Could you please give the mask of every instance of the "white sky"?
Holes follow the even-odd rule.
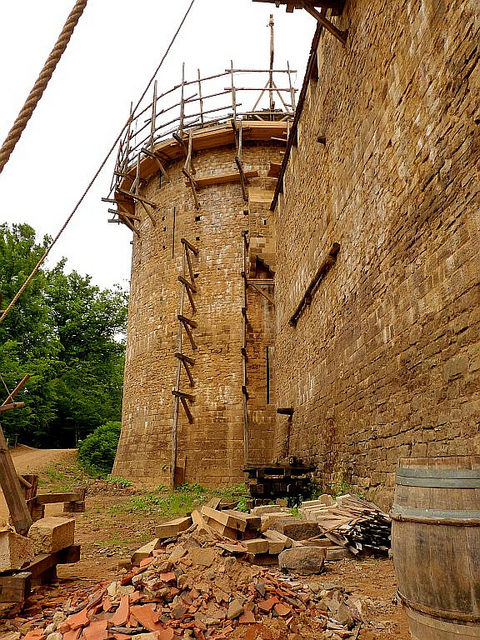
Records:
[[[0,223],[29,222],[40,234],[55,235],[93,175],[127,118],[131,100],[136,102],[159,61],[191,0],[90,0],[70,43],[33,117],[0,177]],[[296,87],[301,87],[307,57],[316,22],[301,10],[290,14],[272,4],[254,3],[250,0],[196,0],[196,4],[158,79],[159,93],[180,82],[181,62],[186,61],[187,78],[191,79],[199,65],[203,75],[224,71],[232,58],[236,67],[269,68],[269,14],[274,13],[276,24],[276,67],[285,68],[286,60],[297,70]],[[0,4],[0,142],[4,140],[74,4],[74,0],[16,0]],[[108,193],[114,162],[113,157],[50,256],[50,265],[63,256],[68,258],[67,267],[92,276],[94,283],[107,288],[118,282],[128,288],[130,269],[131,232],[122,225],[108,225],[107,205],[100,198]]]

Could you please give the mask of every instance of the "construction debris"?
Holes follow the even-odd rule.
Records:
[[[387,555],[391,545],[391,520],[388,514],[384,513],[374,504],[347,494],[343,496],[339,496],[334,504],[328,505],[322,499],[303,503],[299,511],[305,518],[318,524],[323,535],[336,545],[347,548],[355,555],[364,551],[370,551]]]
[[[201,532],[194,526],[188,531],[180,534],[175,541],[164,543],[119,580],[95,588],[84,594],[83,602],[67,601],[61,610],[45,612],[22,636],[25,640],[173,640],[181,638],[219,640],[240,638],[277,640],[282,639],[357,638],[362,619],[360,611],[339,588],[310,586],[297,578],[283,575],[277,570],[261,568],[229,554],[226,543],[220,542],[218,534]],[[258,540],[250,539],[241,544],[259,544]],[[263,553],[268,539],[261,539]]]

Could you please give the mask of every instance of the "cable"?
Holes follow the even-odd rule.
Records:
[[[162,66],[178,36],[196,0],[192,0],[160,62],[137,103],[122,129],[118,135],[104,159],[70,214],[61,228],[34,268],[29,276],[0,317],[0,325],[28,286],[46,259],[58,240],[86,197],[120,140],[149,89]]]
[[[33,113],[42,97],[55,70],[70,41],[76,26],[86,7],[88,0],[77,0],[77,1],[64,26],[55,46],[49,56],[37,80],[15,122],[3,144],[0,150],[0,174],[10,158],[10,156],[21,137]]]

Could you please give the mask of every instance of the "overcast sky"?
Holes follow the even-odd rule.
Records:
[[[72,40],[23,136],[0,177],[0,222],[29,222],[40,234],[55,235],[83,191],[126,120],[131,101],[136,101],[158,63],[191,0],[90,0]],[[191,78],[199,65],[204,75],[225,70],[232,58],[237,67],[267,68],[269,59],[269,14],[274,13],[276,24],[276,67],[284,67],[287,59],[298,72],[295,83],[300,88],[315,25],[312,17],[300,11],[289,14],[273,5],[243,0],[196,0],[195,6],[158,79],[159,93],[179,83],[182,61],[186,62],[187,73]],[[74,4],[74,0],[16,0],[0,4],[0,137],[3,142]],[[92,276],[94,283],[108,287],[118,282],[127,288],[130,274],[131,232],[123,226],[108,224],[107,205],[101,203],[101,197],[108,194],[113,168],[113,158],[52,253],[50,265],[65,255],[69,268]]]

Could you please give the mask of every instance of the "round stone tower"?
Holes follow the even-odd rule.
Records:
[[[133,252],[124,391],[122,432],[113,474],[148,484],[176,485],[185,482],[197,482],[209,486],[229,485],[242,480],[244,463],[270,462],[272,456],[275,413],[273,385],[275,226],[270,206],[294,109],[294,89],[278,89],[273,79],[264,92],[270,100],[268,108],[240,112],[239,94],[248,90],[233,88],[237,71],[232,69],[215,77],[224,83],[229,78],[232,105],[209,110],[207,101],[220,99],[204,90],[206,81],[185,82],[175,89],[181,92],[179,104],[168,108],[163,102],[172,92],[157,97],[156,89],[145,128],[145,111],[132,126],[119,150],[114,187],[114,220],[127,225],[133,231]],[[273,96],[280,96],[283,109],[276,109]],[[215,120],[207,120],[207,114],[215,113]],[[177,119],[172,123],[174,109],[178,109]]]

